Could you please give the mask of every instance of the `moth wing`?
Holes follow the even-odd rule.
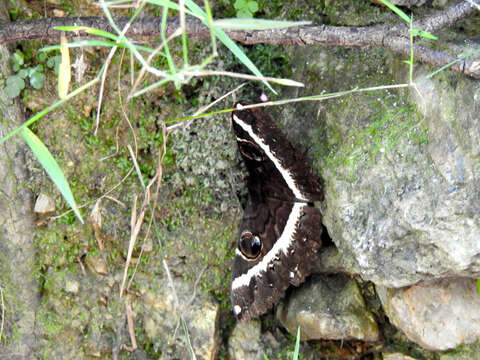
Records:
[[[270,197],[288,201],[300,200],[309,202],[323,199],[322,187],[318,178],[304,156],[286,137],[267,114],[258,108],[241,110],[242,104],[237,104],[238,109],[232,113],[232,122],[240,153],[247,168],[249,174],[247,186],[251,195],[265,198]]]
[[[243,255],[239,243],[236,249],[232,272],[231,297],[232,307],[236,316],[240,320],[247,320],[264,313],[282,298],[290,284],[299,286],[310,273],[318,249],[321,245],[321,215],[318,209],[301,202],[288,202],[270,198],[262,202],[249,202],[245,210],[239,237],[246,232],[258,236],[262,244],[260,254],[254,259],[250,259]]]

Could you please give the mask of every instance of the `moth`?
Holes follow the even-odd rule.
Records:
[[[232,115],[232,123],[240,154],[248,172],[247,185],[249,195],[238,237],[232,271],[231,294],[231,301],[234,314],[240,320],[248,320],[264,313],[281,299],[290,285],[299,286],[311,272],[316,257],[317,250],[321,247],[322,219],[320,211],[313,206],[313,202],[323,200],[323,191],[318,177],[308,164],[304,155],[286,137],[267,114],[259,109],[243,109],[244,105],[238,103]]]

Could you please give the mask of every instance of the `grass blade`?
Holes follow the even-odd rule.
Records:
[[[258,69],[233,40],[231,40],[223,30],[217,28],[213,28],[213,30],[218,39],[249,69],[252,73],[259,77],[264,77]],[[191,0],[185,0],[185,3],[193,13],[200,17],[203,23],[208,26],[206,13],[196,4]],[[264,81],[263,82],[272,92],[276,94],[276,91],[272,88],[268,82]]]
[[[40,139],[28,128],[24,127],[21,131],[21,134],[33,153],[45,170],[57,187],[66,201],[72,209],[81,223],[84,223],[83,219],[79,211],[68,183],[62,171],[50,152]]]
[[[222,19],[213,21],[214,28],[237,30],[267,30],[272,29],[292,27],[299,26],[310,25],[312,21],[283,21],[263,19],[241,18],[234,18],[230,19]]]
[[[393,4],[386,0],[381,0],[382,3],[398,15],[400,18],[408,23],[412,22],[411,21],[410,17],[407,15],[400,9]]]
[[[59,98],[62,99],[66,98],[68,94],[68,91],[71,79],[71,66],[70,59],[69,50],[67,46],[67,41],[66,36],[62,35],[61,38],[60,52],[61,54],[61,62],[59,67],[58,82],[58,90]]]
[[[436,40],[437,40],[437,37],[434,35],[428,32],[418,29],[412,29],[412,34],[416,36],[421,36],[427,39]]]
[[[300,327],[299,325],[297,329],[296,342],[293,357],[292,359],[294,360],[298,360],[299,353],[300,339]]]
[[[115,41],[118,39],[118,36],[114,34],[98,29],[90,27],[84,26],[57,26],[59,27],[54,27],[55,30],[66,31],[71,31],[76,32],[83,31],[89,34],[102,37],[108,38]]]

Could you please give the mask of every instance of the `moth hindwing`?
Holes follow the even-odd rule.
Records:
[[[321,245],[322,218],[319,210],[312,206],[312,201],[323,200],[323,194],[319,179],[307,162],[304,156],[285,136],[268,115],[259,109],[242,109],[243,104],[237,104],[231,118],[239,150],[248,172],[247,186],[249,197],[240,229],[232,272],[231,299],[234,313],[239,320],[248,320],[265,312],[281,299],[290,284],[299,286],[310,273],[318,251]]]

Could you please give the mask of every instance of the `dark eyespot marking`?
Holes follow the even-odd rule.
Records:
[[[256,259],[260,255],[263,245],[263,244],[260,238],[250,232],[244,232],[240,237],[238,247],[241,252],[246,258],[251,259]]]

